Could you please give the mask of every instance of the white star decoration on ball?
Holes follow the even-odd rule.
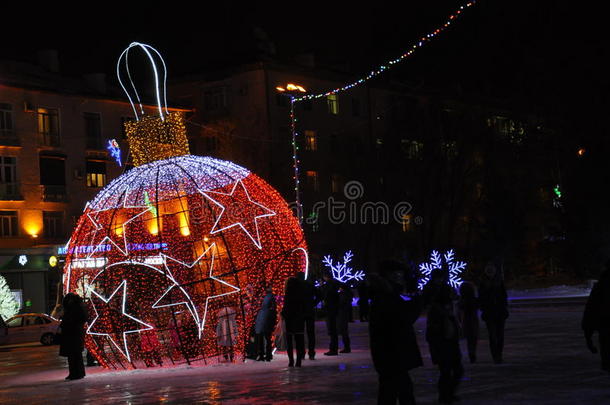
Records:
[[[466,262],[459,261],[455,261],[455,254],[452,248],[442,256],[438,251],[434,250],[431,252],[430,262],[426,263],[421,263],[419,267],[422,276],[419,281],[419,289],[422,289],[429,282],[432,271],[436,269],[443,269],[443,258],[446,264],[446,268],[449,272],[449,284],[454,288],[459,287],[463,282],[460,277],[460,275],[467,265]]]
[[[107,336],[112,344],[126,357],[128,361],[131,361],[126,338],[127,334],[154,329],[154,327],[126,313],[127,291],[127,282],[125,279],[114,291],[108,298],[105,298],[89,287],[92,294],[92,303],[96,316],[87,329],[87,333],[93,335]],[[122,319],[122,324],[129,323],[133,325],[141,325],[144,327],[133,329],[117,332],[112,326],[108,327],[98,322],[100,315],[94,301],[99,300],[108,307],[111,300],[116,299],[116,295],[121,301],[120,317],[129,319],[126,321]],[[113,335],[120,340],[121,345],[118,344],[113,337]],[[105,312],[115,312],[107,309]]]
[[[252,241],[258,249],[262,249],[259,232],[258,223],[259,219],[276,215],[274,211],[251,199],[243,182],[239,179],[234,185],[232,191],[228,194],[214,191],[200,192],[215,204],[222,209],[216,220],[210,233],[214,234],[237,226],[241,228]],[[227,224],[221,227],[220,222],[226,222]],[[256,216],[256,211],[263,212]]]
[[[190,296],[186,290],[175,279],[168,267],[165,265],[169,278],[174,282],[153,305],[152,308],[157,308],[181,305],[186,305],[198,326],[198,334],[201,339],[206,322],[209,302],[212,299],[240,292],[239,288],[223,280],[218,278],[213,275],[215,259],[217,254],[217,248],[215,243],[212,243],[201,256],[191,264],[184,263],[165,255],[164,256],[187,267],[191,268],[198,264],[203,258],[208,258],[210,262],[209,271],[209,279],[222,284],[232,290],[219,294],[207,296],[206,299],[202,317],[199,317],[199,313]],[[188,301],[180,301],[175,303],[163,304],[159,303],[177,288],[179,291],[179,295],[185,296]]]
[[[95,248],[86,256],[89,258],[99,251],[101,246],[108,242],[115,246],[123,255],[128,256],[127,225],[134,220],[144,214],[150,211],[151,207],[145,205],[143,206],[135,206],[127,205],[128,195],[130,190],[128,187],[124,194],[122,207],[126,209],[138,209],[137,213],[126,221],[121,224],[122,231],[120,235],[116,235],[112,227],[112,223],[106,224],[104,221],[104,225],[108,226],[107,233],[95,246]],[[93,217],[102,212],[109,210],[114,210],[114,208],[99,210],[87,213],[87,216],[94,226],[95,230],[92,236],[92,240],[95,240],[97,233],[104,230],[104,227]],[[120,243],[115,242],[113,239],[114,235],[121,239]],[[85,212],[89,205],[88,203],[85,208]]]

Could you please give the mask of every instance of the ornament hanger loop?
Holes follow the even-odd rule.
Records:
[[[131,48],[138,47],[143,50],[150,61],[153,70],[155,81],[155,93],[159,115],[162,121],[165,119],[165,115],[169,114],[167,107],[166,87],[167,73],[166,65],[160,53],[154,48],[149,45],[137,42],[132,42],[121,54],[118,60],[116,69],[118,81],[128,98],[133,109],[137,122],[144,115],[144,111],[140,96],[133,81],[128,62],[129,52]],[[124,71],[126,71],[130,86],[129,91],[121,77],[121,63],[124,59]],[[130,94],[131,89],[133,92],[134,98]],[[161,82],[160,73],[163,77]],[[160,61],[160,65],[156,64]]]

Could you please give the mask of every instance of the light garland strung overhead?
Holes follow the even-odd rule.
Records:
[[[462,6],[448,17],[447,21],[441,26],[433,31],[422,37],[405,52],[400,56],[381,65],[370,72],[365,76],[353,82],[331,90],[320,93],[301,95],[304,91],[303,86],[295,86],[295,89],[290,93],[286,90],[291,90],[289,86],[278,88],[278,90],[290,98],[290,114],[292,141],[293,157],[293,179],[295,183],[294,189],[296,197],[295,201],[297,210],[297,215],[301,224],[303,219],[303,213],[300,194],[300,176],[297,139],[298,133],[296,128],[298,120],[295,109],[295,104],[302,101],[318,99],[349,90],[357,86],[361,85],[385,72],[408,58],[418,49],[424,46],[443,32],[455,21],[463,14],[464,10],[474,5],[477,0],[471,0]]]
[[[459,17],[465,9],[470,7],[476,3],[476,0],[472,0],[461,6],[457,11],[450,15],[445,23],[440,27],[428,34],[424,36],[408,50],[400,56],[381,65],[376,69],[372,70],[368,75],[357,80],[349,84],[322,93],[302,95],[302,96],[292,98],[292,103],[308,100],[317,99],[341,92],[346,91],[380,75],[389,69],[403,61],[412,55],[417,49],[422,47],[431,41],[431,40],[444,31]]]

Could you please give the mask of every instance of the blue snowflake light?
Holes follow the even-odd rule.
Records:
[[[362,270],[354,271],[352,267],[348,267],[350,262],[353,257],[353,253],[349,251],[345,253],[343,258],[343,262],[334,263],[330,255],[326,255],[323,260],[323,264],[331,270],[333,278],[339,282],[344,283],[352,280],[361,281],[364,279],[364,273]]]
[[[426,263],[420,263],[419,268],[422,276],[419,282],[419,289],[423,289],[430,279],[431,272],[436,269],[443,269],[443,260],[449,272],[449,283],[451,287],[456,288],[460,286],[463,281],[459,275],[466,269],[467,263],[462,261],[455,261],[455,253],[453,249],[451,249],[443,255],[434,249],[431,254],[430,261]]]

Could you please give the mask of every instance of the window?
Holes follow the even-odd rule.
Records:
[[[42,144],[46,146],[59,146],[60,144],[59,117],[57,109],[39,108],[37,109],[38,123],[38,131],[41,137]]]
[[[211,111],[223,109],[229,107],[229,99],[228,88],[224,86],[205,90],[203,94],[204,107],[206,111]]]
[[[44,233],[44,237],[49,238],[64,237],[64,229],[63,224],[64,220],[64,216],[63,212],[59,211],[43,211],[43,219]]]
[[[509,142],[515,145],[521,145],[525,139],[526,136],[525,125],[521,122],[510,119],[506,117],[499,116],[495,116],[488,119],[487,122],[488,126],[493,128],[495,132]]]
[[[342,191],[343,185],[343,180],[341,175],[337,174],[333,174],[331,177],[331,192],[334,193],[338,193]]]
[[[357,117],[361,115],[361,109],[360,100],[356,98],[352,98],[352,115],[356,117]]]
[[[125,123],[135,121],[135,118],[133,117],[127,117],[123,116],[125,117],[121,117],[121,131],[122,139],[126,139],[127,138],[127,134],[125,128]]]
[[[443,141],[445,140],[441,141],[441,153],[448,158],[451,159],[456,157],[458,153],[457,146],[457,142],[455,141]]]
[[[43,185],[65,185],[65,161],[63,158],[46,156],[40,156],[40,183]]]
[[[101,135],[101,117],[99,113],[92,113],[84,112],[84,119],[86,139],[86,145],[87,149],[94,149],[98,150],[103,149]]]
[[[423,150],[424,144],[415,140],[401,139],[401,147],[407,158],[413,160],[421,160],[423,156]]]
[[[17,215],[17,211],[0,211],[0,237],[14,237],[18,236]]]
[[[103,187],[106,183],[106,163],[103,161],[86,160],[86,169],[87,187]]]
[[[328,113],[329,112],[330,114],[337,115],[339,112],[338,94],[331,94],[327,96]]]
[[[8,321],[6,324],[9,328],[14,327],[22,327],[23,317],[19,316]]]
[[[306,173],[307,185],[311,190],[315,191],[319,191],[318,176],[318,175],[317,171],[307,171]]]
[[[305,149],[308,151],[316,151],[317,149],[317,138],[316,131],[309,130],[305,130],[304,132],[305,138]]]
[[[25,316],[27,317],[23,317],[24,321],[24,326],[32,326],[45,324],[42,318],[37,316]]]
[[[19,193],[19,189],[16,176],[17,168],[16,157],[0,156],[0,200],[8,198],[17,196]]]
[[[412,229],[411,222],[412,217],[411,214],[406,214],[402,216],[402,228],[403,232],[408,232]]]
[[[13,131],[12,112],[12,105],[4,103],[0,103],[0,145],[5,145],[14,146],[18,145],[18,141]]]

